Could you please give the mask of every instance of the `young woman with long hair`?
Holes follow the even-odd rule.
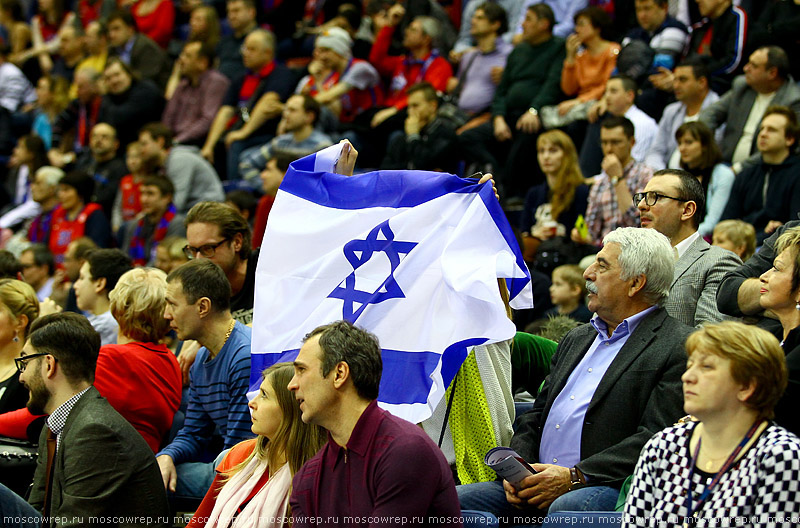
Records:
[[[252,431],[257,434],[257,438],[239,443],[230,450],[217,468],[218,472],[210,488],[189,524],[188,528],[230,526],[260,528],[288,525],[288,509],[292,478],[304,463],[316,454],[328,439],[325,431],[318,426],[305,424],[301,419],[301,412],[294,396],[287,387],[295,372],[291,363],[279,363],[265,370],[259,392],[249,403],[252,413]]]

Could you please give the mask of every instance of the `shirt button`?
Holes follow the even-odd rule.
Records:
[[[560,429],[560,425],[558,423],[555,427],[556,429]]]
[[[557,458],[553,458],[553,463],[557,463]]]
[[[575,398],[574,394],[573,396],[570,396],[571,401],[572,400],[576,399]]]
[[[588,368],[588,372],[592,373],[590,372],[592,372],[592,368]]]
[[[605,347],[606,346],[610,346],[610,343],[608,342],[604,342]]]

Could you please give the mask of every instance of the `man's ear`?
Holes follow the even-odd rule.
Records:
[[[646,275],[639,275],[633,278],[628,292],[628,297],[632,298],[645,288],[647,280]]]
[[[94,279],[94,289],[96,294],[100,294],[106,287],[107,283],[107,279],[103,277],[103,278]]]
[[[210,314],[212,305],[210,299],[207,297],[201,297],[196,303],[196,307],[198,315],[202,318],[207,316]]]
[[[340,361],[333,369],[333,380],[334,388],[339,389],[343,387],[346,382],[349,378],[349,366],[345,361]]]
[[[687,220],[693,217],[697,212],[697,206],[696,202],[689,200],[691,201],[684,202],[684,207],[683,211],[681,215],[681,221]]]
[[[57,373],[58,363],[54,356],[48,355],[42,358],[42,368],[45,370],[44,375],[47,379],[53,379]]]

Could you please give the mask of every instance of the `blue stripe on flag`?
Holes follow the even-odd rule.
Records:
[[[291,178],[291,172],[308,170],[313,173],[313,161],[310,169],[304,168],[303,159],[292,163],[280,187],[283,191],[325,207],[350,210],[377,207],[390,207],[394,208],[413,207],[447,194],[476,192],[481,188],[475,180],[468,180],[446,173],[419,171],[415,174],[407,171],[376,171],[349,177],[332,173],[317,173],[317,178]]]
[[[431,377],[440,359],[442,363],[442,376],[445,384],[449,385],[467,355],[467,351],[473,347],[486,342],[486,338],[473,338],[452,344],[441,355],[434,352],[411,352],[382,349],[383,368],[378,399],[382,402],[395,405],[421,403],[426,403],[433,381]],[[261,373],[264,369],[276,363],[294,360],[300,350],[296,349],[280,353],[252,354],[251,361],[250,391],[258,390],[262,380]]]

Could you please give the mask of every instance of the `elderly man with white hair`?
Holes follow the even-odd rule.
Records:
[[[460,486],[458,492],[462,509],[490,511],[507,519],[509,524],[530,523],[531,517],[557,511],[613,511],[623,482],[633,472],[641,447],[660,428],[673,424],[684,414],[680,378],[685,365],[684,341],[693,329],[669,316],[661,306],[668,294],[673,277],[674,259],[672,248],[667,238],[655,230],[627,227],[606,234],[596,260],[584,273],[589,293],[588,308],[596,314],[592,321],[573,330],[562,339],[552,360],[551,371],[531,411],[522,416],[510,444],[537,472],[519,482],[517,490],[507,480]]]
[[[36,171],[32,180],[27,200],[0,216],[0,229],[2,229],[2,237],[5,242],[13,231],[17,231],[18,242],[27,236],[28,241],[46,244],[49,238],[50,219],[55,208],[58,204],[56,193],[58,182],[63,175],[63,171],[57,168],[49,166],[43,166]],[[22,250],[15,243],[6,249],[15,249]]]

